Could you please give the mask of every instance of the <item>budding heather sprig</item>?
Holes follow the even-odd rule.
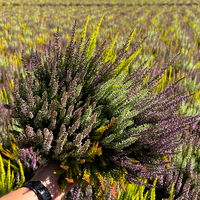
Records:
[[[130,65],[141,51],[141,48],[130,54],[127,46],[116,53],[116,57],[110,60],[104,43],[95,51],[97,34],[101,23],[101,19],[89,40],[83,45],[74,41],[75,25],[73,28],[71,41],[66,50],[58,48],[57,36],[55,48],[50,44],[46,55],[32,54],[30,59],[26,63],[31,66],[31,70],[27,70],[25,76],[15,81],[14,100],[12,107],[12,116],[24,131],[20,132],[15,131],[14,135],[20,148],[32,148],[44,160],[54,159],[60,164],[66,181],[72,181],[82,178],[81,186],[86,186],[88,182],[83,177],[85,171],[90,171],[90,177],[86,177],[98,192],[100,188],[104,190],[104,179],[109,180],[109,188],[115,197],[116,181],[122,179],[126,176],[127,180],[138,183],[138,179],[159,177],[171,170],[166,168],[167,163],[162,161],[163,156],[171,154],[182,141],[182,132],[186,127],[196,122],[197,117],[186,117],[178,115],[178,105],[188,96],[183,94],[179,97],[174,94],[170,95],[167,89],[160,94],[152,95],[153,80],[147,81],[137,79],[148,73],[149,69],[142,68],[137,74],[133,73],[128,74]],[[113,52],[108,49],[109,53],[113,55]]]

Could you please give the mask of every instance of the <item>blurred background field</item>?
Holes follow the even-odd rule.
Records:
[[[36,1],[19,1],[9,1],[1,2],[0,11],[0,67],[4,69],[8,68],[16,69],[20,66],[20,62],[22,50],[28,55],[33,48],[41,48],[52,38],[58,27],[64,41],[69,41],[72,25],[76,19],[78,26],[78,32],[83,26],[88,15],[90,19],[88,35],[91,33],[95,25],[102,15],[105,15],[100,29],[100,33],[98,37],[99,41],[105,40],[109,43],[118,33],[117,46],[121,46],[133,30],[134,34],[134,39],[132,44],[132,48],[146,38],[142,45],[143,49],[141,54],[138,57],[135,64],[136,66],[143,61],[147,60],[151,62],[156,59],[157,63],[155,67],[160,66],[170,58],[180,52],[180,56],[176,59],[173,69],[182,73],[187,72],[191,69],[193,70],[199,67],[200,31],[199,20],[200,11],[199,6],[196,5],[197,1],[125,1],[123,7],[116,4],[121,2],[117,0],[110,1],[110,6],[105,5],[108,1],[81,1],[81,6],[72,6],[79,1],[55,1]],[[69,4],[74,3],[70,6],[51,6],[50,3],[56,4],[63,3]],[[158,6],[156,3],[167,3],[165,4],[175,3],[172,5]],[[0,81],[2,86],[5,77],[1,77]],[[86,6],[89,2],[93,5]],[[19,5],[13,5],[13,3],[19,3]],[[179,3],[183,3],[183,5],[175,5]],[[153,5],[146,5],[147,2]],[[186,3],[191,3],[190,7]],[[194,83],[191,87],[198,84]]]
[[[169,67],[163,75],[155,92],[161,92],[167,84],[184,77],[183,85],[188,92],[192,95],[192,99],[182,105],[181,112],[192,115],[200,112],[200,20],[200,1],[190,0],[151,0],[134,1],[128,0],[124,1],[116,0],[106,1],[108,0],[81,0],[83,1],[73,0],[66,1],[60,0],[55,1],[53,0],[16,0],[14,1],[9,0],[5,1],[0,1],[0,101],[8,103],[9,100],[6,96],[6,89],[13,89],[13,79],[14,74],[23,72],[22,61],[22,51],[25,55],[29,55],[33,49],[37,49],[42,50],[51,38],[52,39],[58,28],[60,32],[62,43],[65,44],[70,41],[71,34],[71,30],[75,20],[77,21],[77,41],[88,16],[90,17],[87,34],[90,35],[101,17],[104,15],[97,41],[100,45],[105,39],[109,45],[116,37],[116,50],[123,45],[130,35],[133,39],[130,45],[130,52],[141,46],[141,50],[132,65],[132,69],[136,69],[142,63],[146,62],[147,67],[152,67],[154,74],[158,73],[166,63],[175,58],[173,62],[169,64]],[[192,147],[186,153],[182,153],[184,162],[181,163],[186,167],[187,161],[192,153]],[[198,167],[200,160],[200,155],[196,153],[196,164]],[[181,165],[180,157],[179,164]],[[195,149],[196,152],[200,151]]]

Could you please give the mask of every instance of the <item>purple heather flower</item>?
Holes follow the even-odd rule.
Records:
[[[33,170],[37,169],[37,158],[36,154],[33,150],[31,146],[30,148],[19,149],[19,153],[22,160],[24,164],[27,168],[32,168]]]

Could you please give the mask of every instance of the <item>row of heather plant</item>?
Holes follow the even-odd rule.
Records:
[[[1,142],[0,173],[2,183],[1,196],[18,187],[31,177],[27,174],[33,173],[39,167],[52,159],[59,163],[61,176],[60,185],[65,188],[69,183],[81,180],[79,184],[68,193],[65,199],[162,199],[166,198],[173,199],[198,199],[199,191],[199,140],[200,128],[198,122],[200,118],[199,114],[185,114],[180,111],[180,107],[192,101],[192,96],[181,86],[182,80],[175,80],[167,86],[162,91],[156,92],[164,73],[168,70],[174,59],[169,60],[156,75],[152,71],[154,64],[147,68],[146,61],[136,68],[132,68],[132,64],[136,58],[143,50],[142,43],[130,52],[129,48],[133,37],[133,32],[121,49],[116,50],[117,35],[109,46],[105,41],[99,41],[97,46],[97,37],[102,20],[101,18],[91,36],[87,38],[88,17],[79,40],[75,40],[76,28],[76,22],[72,29],[71,39],[67,46],[60,42],[59,30],[55,33],[54,41],[49,42],[43,52],[32,51],[30,55],[23,55],[22,60],[24,67],[24,72],[16,75],[13,85],[4,90],[2,97],[8,101],[1,104]]]

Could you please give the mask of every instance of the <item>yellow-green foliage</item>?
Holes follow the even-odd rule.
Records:
[[[23,166],[21,162],[18,158],[18,148],[14,142],[11,142],[9,146],[9,149],[4,149],[4,148],[1,144],[0,147],[0,197],[22,186],[25,181]]]
[[[0,89],[0,100],[6,103],[9,103],[9,97],[7,92],[5,88],[4,87],[1,91]]]
[[[136,34],[136,30],[133,30],[131,33],[126,45],[125,49],[127,52],[129,48],[131,43],[133,40]]]
[[[156,200],[155,190],[156,184],[158,179],[156,178],[153,183],[153,186],[155,187],[151,188],[150,193],[150,199],[152,200]]]
[[[108,49],[107,49],[103,52],[103,56],[102,63],[108,62],[109,61],[114,62],[116,58],[116,55],[114,49],[116,43],[118,38],[119,33],[118,32],[115,36]]]
[[[174,195],[174,191],[175,187],[174,189],[175,185],[173,182],[171,187],[169,200],[173,200]]]
[[[100,27],[104,16],[102,16],[99,21],[95,28],[95,29],[92,34],[89,41],[88,47],[86,52],[86,56],[88,60],[89,59],[92,57],[96,47],[97,36],[99,32]],[[87,25],[87,21],[86,24]],[[87,26],[85,27],[87,28]]]
[[[12,168],[10,159],[5,160],[4,158],[3,160],[1,153],[0,156],[0,197],[7,194],[8,193],[22,186],[25,181],[24,173],[22,163],[19,161],[21,160],[17,160],[18,165],[16,170]],[[17,176],[19,176],[20,180],[21,181],[17,182],[16,177]]]
[[[0,88],[0,102],[3,102],[7,104],[10,102],[10,97],[5,87],[4,86],[1,90]],[[14,87],[14,81],[13,80],[9,80],[7,83],[9,90],[12,90]]]
[[[146,188],[146,191],[145,188],[147,186],[143,185],[139,185],[132,183],[126,183],[125,187],[125,191],[121,190],[118,191],[118,195],[116,200],[156,200],[155,188],[156,188],[157,178],[156,178],[153,183],[153,187],[154,185],[155,187],[149,189],[150,188]],[[143,183],[146,184],[147,182],[147,180],[143,180]]]
[[[83,29],[81,33],[81,39],[80,52],[82,52],[83,51],[86,40],[87,30],[90,18],[90,16],[88,16],[86,20],[86,22]]]
[[[128,73],[129,67],[131,64],[135,59],[141,52],[142,51],[142,47],[139,48],[139,49],[130,56],[128,58],[124,58],[122,61],[117,67],[114,72],[114,76],[116,76],[120,74],[121,73]]]
[[[158,84],[156,88],[155,87],[155,92],[159,92],[163,91],[166,85],[173,82],[175,79],[175,77],[173,75],[173,71],[174,71],[172,66],[169,66],[169,67],[162,76],[158,82]]]

